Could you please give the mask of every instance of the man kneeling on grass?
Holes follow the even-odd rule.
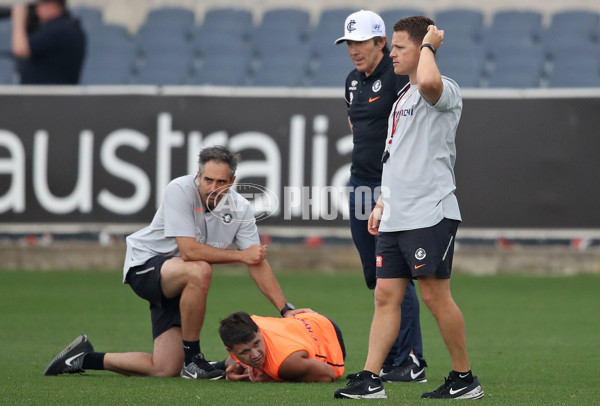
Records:
[[[226,365],[226,379],[232,381],[271,382],[283,381],[306,382],[331,382],[342,376],[344,371],[345,349],[341,331],[335,323],[324,316],[314,312],[297,314],[291,317],[281,318],[254,316],[244,312],[236,312],[221,321],[219,331],[222,340],[231,357],[224,361]]]

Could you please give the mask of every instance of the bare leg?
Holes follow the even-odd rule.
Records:
[[[107,353],[104,359],[104,369],[130,376],[160,376],[165,377],[178,376],[180,372],[183,361],[183,351],[182,344],[181,329],[177,327],[173,327],[162,334],[154,340],[154,354],[139,352],[113,353]]]
[[[168,299],[180,295],[180,307],[182,327],[182,339],[188,341],[194,341],[199,339],[205,315],[206,301],[211,281],[212,274],[212,270],[209,264],[201,261],[193,262],[184,262],[181,258],[175,257],[165,263],[161,270],[161,286],[164,294]]]
[[[431,277],[419,278],[419,285],[423,301],[431,311],[437,322],[442,336],[450,354],[453,370],[460,372],[465,372],[470,370],[466,346],[466,340],[465,323],[463,315],[451,296],[450,285],[450,279],[439,279]]]
[[[408,279],[401,279],[397,278],[391,279],[382,278],[377,280],[377,284],[375,290],[375,310],[370,332],[368,354],[364,369],[379,375],[379,373],[386,357],[397,337],[400,328],[401,318],[401,305],[408,282]]]

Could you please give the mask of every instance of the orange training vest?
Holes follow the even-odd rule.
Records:
[[[303,350],[307,352],[309,358],[319,360],[328,364],[333,368],[336,379],[344,374],[344,357],[334,327],[327,318],[317,313],[301,313],[291,317],[282,318],[266,317],[252,315],[251,317],[258,326],[264,337],[266,350],[265,361],[260,369],[277,380],[282,380],[279,376],[279,369],[284,360],[288,358],[292,353]]]

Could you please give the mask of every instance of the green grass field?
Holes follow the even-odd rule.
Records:
[[[333,400],[333,391],[347,383],[343,379],[331,384],[263,384],[191,381],[175,378],[131,378],[104,371],[91,371],[83,375],[42,376],[42,372],[51,358],[80,333],[86,333],[98,351],[152,350],[148,305],[135,296],[128,286],[120,284],[120,271],[86,271],[24,272],[0,271],[0,405],[136,405],[183,404],[230,405],[253,404],[278,405],[322,405],[356,401]],[[479,277],[458,275],[452,279],[454,296],[465,316],[470,360],[487,396],[481,402],[491,405],[579,405],[600,404],[600,276],[541,277],[512,275]],[[298,306],[311,307],[335,320],[343,331],[348,353],[346,372],[361,370],[366,356],[367,340],[373,307],[371,295],[358,273],[282,272],[277,275],[289,300]],[[247,274],[239,268],[216,267],[201,342],[207,358],[218,360],[227,356],[217,336],[218,320],[233,311],[242,310],[258,314],[276,316],[277,312],[258,291]],[[439,387],[450,368],[450,361],[434,321],[427,309],[423,307],[421,315],[425,353],[429,366],[426,371],[429,382],[425,384],[386,384],[387,400],[363,401],[372,404],[419,404],[438,401],[420,400],[420,393]]]

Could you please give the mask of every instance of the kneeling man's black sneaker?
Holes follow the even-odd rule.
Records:
[[[210,362],[205,359],[203,354],[199,353],[192,358],[191,362],[186,364],[185,361],[180,374],[182,378],[191,379],[199,379],[218,380],[224,377],[225,371],[215,368]]]
[[[421,397],[425,399],[479,399],[484,397],[484,393],[477,377],[473,376],[473,382],[469,384],[459,379],[453,378],[451,374],[440,387],[431,392],[423,393]]]
[[[43,374],[52,376],[67,373],[71,374],[84,372],[83,366],[83,359],[86,354],[94,351],[93,347],[85,334],[82,334],[60,352],[48,365]]]
[[[334,398],[349,399],[383,399],[387,398],[381,378],[377,375],[369,371],[363,370],[352,377],[345,388],[336,390],[334,394]]]

